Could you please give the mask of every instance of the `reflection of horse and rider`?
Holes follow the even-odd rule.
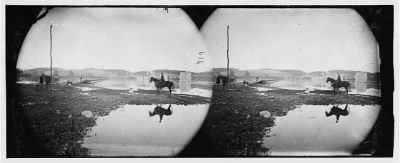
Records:
[[[330,82],[333,89],[334,95],[336,95],[336,90],[338,90],[342,87],[346,89],[347,96],[350,88],[350,83],[347,81],[342,81],[341,76],[338,72],[337,80],[336,78],[336,80],[330,77],[329,76],[326,80],[326,82]]]
[[[347,103],[344,109],[339,108],[339,106],[338,105],[334,105],[330,110],[328,113],[326,110],[325,115],[326,113],[326,117],[331,117],[329,116],[335,115],[336,117],[336,123],[338,123],[340,116],[348,116],[349,114],[348,105]]]
[[[169,81],[165,81],[163,73],[161,73],[161,77],[162,78],[158,79],[154,77],[151,77],[149,81],[150,82],[154,82],[155,86],[157,89],[157,93],[165,87],[167,87],[169,90],[171,96],[173,84],[173,82]]]
[[[167,116],[168,116],[172,115],[171,106],[171,105],[170,103],[167,109],[164,108],[160,105],[156,105],[156,106],[152,112],[150,110],[149,112],[149,116],[151,117],[157,115],[159,115],[160,119],[159,123],[161,123],[164,115]]]

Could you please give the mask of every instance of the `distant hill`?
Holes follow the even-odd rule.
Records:
[[[138,72],[133,72],[132,75],[146,75],[151,74],[151,71],[136,71]]]
[[[344,76],[347,76],[349,80],[353,80],[356,74],[356,73],[361,72],[363,71],[342,70],[331,70],[329,71],[328,72],[328,73],[336,75],[336,74],[340,74]],[[376,81],[378,81],[380,77],[380,73],[379,72],[373,73],[367,72],[363,72],[367,74],[367,80]]]
[[[246,72],[248,72],[250,77],[251,76],[257,76],[265,78],[276,79],[284,79],[290,77],[295,77],[316,76],[322,76],[326,75],[335,77],[338,73],[345,77],[349,80],[354,80],[354,78],[357,72],[361,72],[362,71],[342,70],[318,71],[312,72],[307,73],[301,70],[281,69],[261,68],[263,69],[246,69],[230,68],[230,71],[233,71],[234,75],[235,76],[239,77],[246,76]],[[378,81],[380,76],[380,72],[374,73],[364,72],[368,74],[367,75],[368,80],[374,81]],[[212,69],[213,73],[216,74],[226,75],[226,68],[216,68]]]
[[[86,68],[84,69],[75,69],[69,70],[55,67],[54,69],[53,67],[53,75],[62,77],[65,76],[75,76],[94,77],[110,77],[127,76],[131,74],[131,72],[125,70],[109,69]],[[50,73],[50,69],[48,68],[34,68],[32,69],[23,70],[24,75],[25,74],[32,74],[34,77],[43,73],[47,75],[51,74]]]
[[[265,68],[261,69],[245,69],[232,68],[228,69],[232,72],[233,72],[234,76],[251,76],[270,77],[281,77],[294,76],[298,76],[305,75],[306,73],[300,70],[291,70],[273,69],[269,69]],[[212,69],[213,73],[217,74],[226,75],[226,68],[216,68]]]
[[[162,69],[156,69],[158,70],[154,70],[151,72],[158,73],[162,73],[169,74],[178,75],[179,77],[180,73],[181,72],[186,72],[182,70],[176,70]]]
[[[85,68],[87,69],[76,70],[72,70],[75,74],[85,76],[102,77],[113,77],[126,76],[131,74],[131,72],[125,70],[111,69],[105,69],[89,68]]]
[[[338,73],[344,76],[349,80],[354,80],[354,76],[361,71],[341,70],[318,71],[307,73],[303,71],[299,70],[272,69],[268,68],[256,69],[246,69],[230,68],[231,73],[233,73],[235,77],[258,76],[262,78],[279,79],[284,79],[290,77],[318,76],[328,75],[329,76],[336,76]],[[144,71],[130,72],[125,70],[113,69],[100,69],[96,68],[74,69],[64,69],[55,67],[53,70],[53,75],[61,77],[76,77],[80,76],[84,77],[107,78],[117,78],[122,77],[122,78],[141,75],[160,74],[161,72],[168,75],[178,77],[183,70],[158,69],[151,71]],[[201,72],[196,73],[191,71],[193,80],[207,79],[212,78],[219,74],[226,75],[226,68],[215,68],[211,71]],[[48,74],[49,76],[50,72],[49,68],[35,68],[31,69],[22,70],[22,76],[37,77],[42,73]],[[378,81],[380,77],[380,73],[367,73],[367,80]]]

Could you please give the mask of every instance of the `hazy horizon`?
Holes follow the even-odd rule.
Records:
[[[18,59],[17,68],[27,69],[37,67],[45,67],[50,66],[50,26],[53,25],[52,32],[52,43],[53,67],[62,67],[71,69],[76,68],[95,67],[111,69],[126,69],[132,71],[140,71],[148,69],[157,69],[161,67],[166,67],[176,69],[189,70],[194,72],[203,71],[211,68],[207,50],[200,33],[195,25],[186,13],[181,8],[171,8],[166,11],[162,8],[135,8],[131,7],[117,8],[112,8],[62,7],[49,10],[47,15],[34,24],[32,26],[25,39]],[[199,52],[204,52],[200,56]]]
[[[229,43],[230,67],[242,69],[259,69],[263,68],[297,70],[308,72],[336,70],[342,70],[372,72],[379,72],[379,47],[370,29],[358,13],[350,9],[250,9],[230,8],[217,9],[208,19],[199,31],[184,11],[178,8],[171,8],[167,12],[161,8],[53,8],[44,18],[33,25],[26,37],[18,59],[17,68],[28,69],[38,67],[46,67],[50,65],[50,25],[53,25],[53,67],[57,67],[69,69],[81,69],[95,67],[101,69],[120,69],[132,72],[149,71],[160,69],[175,69],[184,71],[201,72],[208,71],[212,68],[226,67],[226,57],[227,43],[226,28],[229,24],[230,43]]]
[[[247,69],[232,67],[230,67],[230,70],[235,69],[240,71],[255,70],[263,70],[267,69],[269,70],[288,71],[299,71],[307,73],[320,72],[339,71],[349,71],[366,72],[368,71],[365,71],[352,70],[344,69],[337,69],[323,70],[309,71],[311,72],[301,70],[299,69],[291,69],[271,68],[266,67],[262,68],[252,69]],[[71,68],[73,69],[58,67],[53,67],[53,71],[54,69],[73,70],[82,70],[89,69],[108,70],[117,70],[126,71],[132,73],[134,73],[144,71],[157,71],[161,70],[176,71],[187,71],[187,70],[174,69],[166,68],[162,68],[150,70],[144,70],[132,71],[124,69],[115,69],[99,68],[93,67],[81,68],[75,69],[77,68]],[[208,72],[212,71],[215,69],[226,69],[226,67],[214,67],[209,70],[197,72],[194,73]],[[35,69],[51,69],[48,67],[36,67],[32,68],[26,69],[20,69],[24,71]],[[369,73],[380,73],[379,71],[377,72],[368,72]],[[192,72],[193,71],[188,71],[190,72]]]
[[[206,44],[211,57],[212,67],[225,67],[227,63],[227,26],[229,26],[229,48],[230,66],[248,69],[255,69],[263,67],[269,67],[279,69],[298,69],[307,72],[320,71],[324,71],[332,69],[346,69],[354,71],[379,72],[379,48],[374,36],[368,26],[360,15],[354,9],[314,8],[272,8],[265,9],[255,8],[220,8],[215,11],[201,28],[201,32]]]

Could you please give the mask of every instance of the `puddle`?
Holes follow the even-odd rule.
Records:
[[[92,127],[84,140],[83,147],[89,148],[91,156],[173,156],[178,154],[192,138],[196,133],[200,127],[208,111],[209,104],[189,105],[161,104],[163,105],[122,105],[119,109],[112,111],[109,115],[102,117],[98,117],[96,121],[96,126]]]
[[[18,81],[16,83],[18,84],[22,84],[35,85],[40,83],[36,81]]]
[[[90,94],[85,92],[86,93],[79,93],[80,95],[89,96],[90,96]]]
[[[191,84],[194,85],[192,84],[199,85],[203,85],[212,87],[215,83],[216,82],[210,81],[192,81]]]
[[[104,88],[108,89],[119,90],[128,90],[128,93],[120,93],[124,95],[129,95],[136,94],[135,91],[144,90],[156,90],[156,88],[153,83],[145,82],[140,85],[135,81],[127,80],[107,80],[105,81],[99,82],[95,84],[95,86]],[[212,90],[211,89],[193,88],[192,88],[188,91],[183,91],[178,88],[174,88],[172,93],[175,94],[195,95],[204,97],[211,98],[212,94]],[[198,82],[191,84],[209,84],[210,82],[203,81],[203,82],[198,81]],[[163,88],[164,91],[168,90],[167,88]]]
[[[119,90],[131,90],[129,89],[136,91],[139,89],[148,90],[155,90],[156,88],[152,84],[147,81],[143,81],[142,85],[138,84],[138,82],[134,80],[121,79],[119,80],[107,80],[96,83],[95,82],[95,86],[104,88],[108,89]]]
[[[199,88],[192,88],[188,91],[183,91],[179,89],[178,89],[172,92],[175,94],[180,94],[193,95],[200,96],[204,97],[211,98],[212,94],[212,90],[203,89]]]
[[[276,87],[276,88],[292,90],[304,90],[308,87],[304,84],[306,83],[301,82],[297,82],[282,80],[284,81],[278,81],[270,84],[271,87]]]
[[[265,93],[255,93],[253,94],[264,96],[270,96]]]
[[[260,87],[250,87],[257,90],[258,91],[267,91],[276,90],[272,88]]]
[[[140,93],[131,92],[125,93],[123,92],[119,94],[124,95],[136,95]]]
[[[46,105],[49,104],[49,101],[42,101],[38,102],[35,102],[37,103],[33,102],[19,103],[21,107],[22,106],[30,106],[44,104]]]
[[[269,95],[265,93],[254,93],[254,94],[267,97],[270,98],[274,98],[274,96]]]
[[[81,91],[91,91],[96,90],[96,88],[86,87],[74,87],[80,90]]]
[[[274,126],[263,140],[264,146],[270,149],[268,155],[277,156],[342,156],[351,155],[351,151],[357,147],[365,138],[374,124],[378,115],[380,109],[380,105],[366,105],[362,106],[358,105],[348,105],[347,110],[345,105],[339,105],[334,107],[333,105],[303,105],[289,112],[286,116],[276,117]]]
[[[380,89],[369,88],[364,91],[360,91],[362,92],[355,90],[351,90],[349,93],[349,94],[362,95],[376,96],[381,97],[381,93]]]

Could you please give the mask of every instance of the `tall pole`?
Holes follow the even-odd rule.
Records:
[[[229,24],[227,27],[227,74],[228,84],[230,80],[229,79]]]
[[[52,76],[52,27],[54,26],[50,25],[50,82],[51,84]]]

